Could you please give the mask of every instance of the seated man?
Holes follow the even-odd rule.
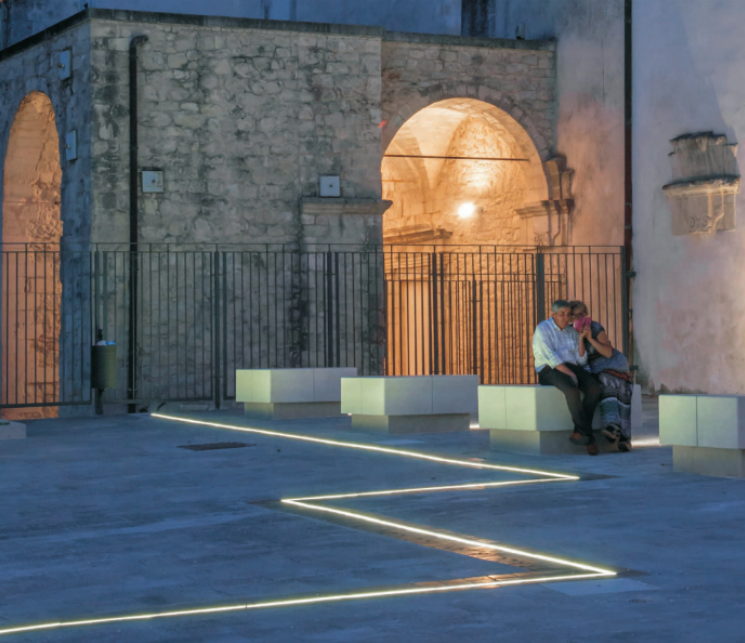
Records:
[[[564,395],[575,427],[570,439],[574,444],[587,445],[587,450],[590,455],[597,455],[599,449],[595,443],[592,428],[592,420],[595,409],[601,399],[602,389],[595,377],[583,367],[587,361],[587,355],[578,333],[571,324],[571,310],[569,302],[557,299],[552,305],[552,317],[538,324],[534,334],[532,344],[539,384],[556,386]],[[584,393],[584,400],[581,400],[580,392]]]

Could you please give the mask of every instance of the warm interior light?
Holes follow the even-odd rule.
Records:
[[[469,202],[467,203],[463,203],[458,209],[458,216],[461,218],[468,218],[472,217],[476,210],[475,204]]]

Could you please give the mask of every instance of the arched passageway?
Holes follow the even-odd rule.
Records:
[[[473,99],[447,99],[422,109],[401,126],[386,150],[382,163],[383,197],[394,203],[384,216],[383,233],[386,246],[386,274],[388,305],[388,344],[386,368],[389,374],[406,375],[433,373],[479,374],[485,382],[521,382],[530,380],[529,334],[535,310],[535,256],[524,251],[529,244],[527,223],[517,210],[548,200],[548,186],[541,158],[529,135],[515,119],[493,105]]]
[[[485,245],[510,245],[526,243],[524,225],[515,211],[529,203],[539,202],[548,198],[548,187],[542,163],[535,146],[522,126],[504,111],[490,104],[472,99],[448,99],[434,104],[414,114],[398,131],[387,148],[382,163],[383,197],[392,201],[393,205],[384,216],[384,240],[390,245]],[[474,207],[462,210],[466,203]]]
[[[48,404],[56,400],[59,386],[59,338],[61,323],[61,293],[59,245],[62,229],[60,205],[62,173],[59,152],[59,142],[53,106],[46,95],[34,91],[22,101],[12,125],[4,166],[2,216],[2,302],[2,381],[0,399],[4,405],[23,404]],[[3,409],[3,417],[17,419],[56,416],[57,406],[35,406],[31,408]]]

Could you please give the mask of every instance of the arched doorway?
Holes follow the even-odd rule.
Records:
[[[3,405],[30,405],[30,408],[5,408],[1,414],[7,419],[25,419],[57,416],[57,406],[35,406],[49,404],[57,400],[59,385],[59,338],[61,323],[61,293],[59,244],[62,232],[61,209],[61,186],[62,174],[59,151],[59,141],[52,103],[46,95],[33,91],[21,102],[12,125],[4,166],[2,216],[2,302],[2,383],[0,397]]]
[[[390,374],[405,375],[433,373],[480,374],[485,382],[521,382],[530,377],[529,333],[535,309],[535,255],[524,250],[531,245],[526,220],[518,214],[529,204],[547,202],[549,191],[541,157],[529,135],[515,119],[494,105],[473,99],[457,98],[440,101],[420,110],[401,126],[387,147],[382,164],[383,198],[393,201],[383,220],[388,306],[388,335],[387,370]]]

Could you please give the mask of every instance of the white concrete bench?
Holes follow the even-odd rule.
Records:
[[[477,398],[478,376],[458,376],[438,375],[434,376],[367,377],[342,379],[342,412],[351,414],[353,427],[384,430],[391,434],[425,433],[469,430],[471,416],[477,409]]]
[[[673,466],[675,471],[709,475],[745,478],[745,396],[679,395],[660,395],[659,402],[660,444],[673,446]]]
[[[236,371],[236,401],[244,403],[245,415],[258,419],[291,419],[333,417],[341,414],[341,378],[354,378],[357,373],[356,368],[300,368],[296,369],[242,369]]]
[[[6,420],[0,420],[0,440],[21,439],[26,438],[26,429],[25,424]]]
[[[573,430],[573,423],[563,394],[557,387],[537,385],[488,385],[478,387],[479,413],[479,428],[490,430],[490,447],[497,450],[533,455],[542,455],[580,452],[568,439]],[[632,431],[640,430],[642,423],[641,386],[634,385],[631,414]],[[596,442],[601,450],[610,450],[615,448],[599,435],[602,428],[599,407],[593,419],[593,427],[596,433]]]

